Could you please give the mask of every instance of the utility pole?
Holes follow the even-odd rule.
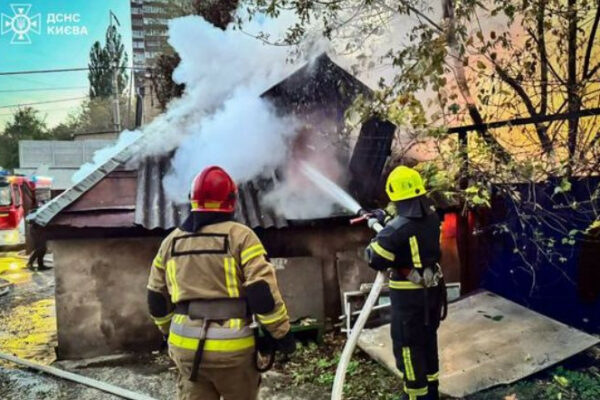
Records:
[[[118,81],[119,71],[119,61],[119,59],[112,60],[113,84],[113,113],[114,131],[120,133],[122,129],[121,125],[121,121],[119,99],[119,85]],[[120,27],[120,24],[115,14],[109,9],[109,29],[113,28],[113,19]]]
[[[118,73],[119,75],[118,66],[118,60],[114,60],[113,67],[113,108],[114,124],[114,128],[116,132],[121,132],[121,121],[119,99],[119,94]]]

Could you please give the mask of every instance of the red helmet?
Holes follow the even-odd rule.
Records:
[[[216,212],[233,213],[235,209],[237,193],[237,188],[234,182],[227,172],[221,168],[216,166],[212,166],[205,169],[195,177],[192,184],[190,196],[191,206],[191,210],[195,212]]]

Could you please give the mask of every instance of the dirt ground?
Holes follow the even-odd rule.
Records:
[[[56,325],[54,306],[54,271],[31,272],[25,268],[25,260],[17,254],[0,255],[0,278],[13,284],[8,294],[0,296],[0,351],[43,364],[50,365],[160,399],[175,399],[175,369],[165,353],[119,355],[81,361],[55,361]],[[300,345],[298,351],[288,363],[276,363],[274,370],[264,375],[261,396],[261,400],[328,400],[343,341],[341,336],[327,335],[325,347],[312,344]],[[567,361],[559,366],[513,385],[504,386],[470,396],[467,400],[600,400],[600,348]],[[113,400],[117,397],[80,385],[0,361],[0,399]],[[400,391],[400,382],[383,368],[358,350],[349,366],[345,389],[345,400],[396,400]]]

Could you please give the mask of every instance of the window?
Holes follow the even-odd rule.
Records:
[[[12,200],[11,195],[10,186],[7,185],[3,186],[0,186],[0,206],[8,206],[12,204]]]
[[[164,11],[161,7],[153,6],[149,6],[145,5],[143,8],[144,13],[152,13],[157,14],[164,13]]]
[[[15,203],[16,206],[21,206],[21,191],[20,187],[15,185],[13,188]]]

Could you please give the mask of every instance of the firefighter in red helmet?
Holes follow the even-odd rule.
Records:
[[[267,258],[265,248],[252,230],[246,226],[233,221],[237,191],[235,183],[222,168],[213,166],[205,169],[193,181],[190,194],[191,213],[184,223],[165,238],[153,262],[148,285],[148,301],[151,316],[162,333],[168,337],[169,354],[176,364],[179,372],[177,386],[179,399],[194,400],[255,400],[258,396],[260,376],[255,364],[255,335],[250,326],[254,317],[276,341],[279,350],[289,354],[295,350],[295,343],[291,335],[288,313],[277,284],[274,267]]]

